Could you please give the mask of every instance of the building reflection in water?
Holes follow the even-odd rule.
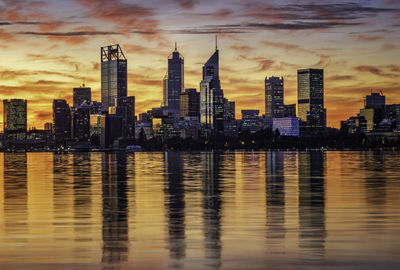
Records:
[[[298,155],[299,198],[299,225],[300,233],[299,246],[300,258],[302,262],[308,265],[316,264],[320,263],[324,260],[326,231],[325,224],[325,181],[324,177],[325,173],[325,153],[322,151],[312,151],[308,152],[300,152]]]
[[[79,241],[78,242],[87,240],[90,230],[89,231],[90,226],[87,226],[90,218],[91,218],[91,199],[92,195],[91,190],[91,166],[90,153],[73,153],[73,188],[74,200],[73,204],[75,225],[74,223],[75,241]]]
[[[111,154],[103,153],[102,158],[102,188],[103,192],[102,196],[103,200],[103,209],[102,213],[103,217],[103,221],[102,234],[103,238],[102,261],[103,269],[118,269],[119,266],[128,260],[128,206],[127,191],[126,168],[126,155],[122,153],[116,154]]]
[[[366,200],[367,212],[370,218],[366,220],[368,229],[368,231],[377,232],[383,230],[386,223],[385,220],[387,194],[386,185],[387,178],[386,173],[388,170],[385,165],[385,159],[388,158],[387,154],[379,152],[360,152],[362,162],[359,164],[363,164],[364,168],[360,168],[360,170],[365,172],[365,180]]]
[[[185,206],[184,187],[183,178],[182,157],[180,152],[167,152],[164,154],[165,170],[165,200],[168,228],[168,243],[171,265],[175,268],[183,268],[183,264],[182,260],[185,258],[186,254],[185,231]]]
[[[17,236],[12,238],[13,241],[18,242],[23,242],[27,241],[21,236],[28,234],[27,221],[27,200],[28,196],[27,183],[27,157],[26,153],[20,154],[4,153],[4,170],[3,174],[4,178],[4,212],[5,230],[7,234]]]
[[[267,221],[267,241],[268,249],[273,253],[284,253],[285,251],[284,241],[285,235],[285,193],[284,186],[285,182],[284,171],[284,156],[283,152],[266,152],[266,187]]]
[[[201,156],[202,175],[201,179],[203,182],[203,217],[204,243],[206,266],[215,269],[219,269],[221,266],[221,252],[222,248],[221,241],[221,206],[222,202],[221,198],[220,175],[220,168],[219,170],[221,154],[213,152],[203,152]]]

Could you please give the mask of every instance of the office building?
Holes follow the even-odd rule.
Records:
[[[277,118],[284,117],[284,80],[282,76],[281,78],[272,76],[273,77],[265,77],[265,117]]]
[[[84,104],[90,104],[91,102],[91,88],[87,87],[86,88],[84,84],[81,87],[77,88],[73,88],[73,107],[76,108],[81,105]]]
[[[127,95],[127,60],[122,50],[118,44],[116,45],[112,45],[101,48],[101,92],[102,112],[108,112],[109,108],[115,106],[115,101],[117,98],[126,97]]]
[[[53,133],[54,139],[56,144],[65,144],[66,141],[71,139],[71,111],[69,106],[65,99],[57,99],[53,101]]]
[[[216,50],[212,56],[208,60],[203,67],[203,79],[200,84],[200,109],[201,121],[203,133],[203,137],[214,136],[223,136],[224,128],[223,126],[224,112],[223,90],[221,89],[219,77],[219,52],[217,47]]]
[[[81,142],[86,141],[90,141],[90,108],[88,104],[83,104],[74,109],[71,114],[72,120],[72,132],[73,138],[75,141],[79,141]]]
[[[326,126],[326,110],[324,107],[324,75],[322,69],[302,69],[298,71],[298,116],[303,123],[304,127],[310,132],[323,130]]]
[[[262,121],[260,117],[259,116],[259,110],[243,110],[241,111],[242,115],[242,130],[248,130],[252,133],[254,133],[260,130],[262,126]]]
[[[117,101],[116,114],[121,117],[122,121],[122,136],[125,138],[134,138],[135,134],[135,98],[134,96],[130,96],[128,97],[122,97],[117,99]]]
[[[296,104],[290,104],[288,105],[284,105],[284,117],[296,117]]]
[[[185,89],[185,93],[181,93],[180,102],[180,108],[181,112],[180,117],[183,118],[188,117],[192,117],[196,118],[200,121],[200,93],[195,90],[197,89]]]
[[[184,87],[184,58],[177,50],[176,43],[175,45],[175,49],[173,53],[168,57],[168,75],[166,79],[167,81],[166,85],[168,89],[165,89],[166,94],[164,102],[164,106],[168,107],[168,111],[174,115],[174,119],[178,120],[180,117],[180,96],[183,91]]]
[[[27,126],[27,100],[21,99],[13,99],[9,100],[3,100],[3,121],[4,133],[7,139],[22,140],[26,138]]]
[[[235,120],[235,102],[233,101],[229,101],[228,99],[224,98],[224,121],[231,121]]]
[[[122,135],[122,118],[116,115],[102,115],[100,118],[100,126],[101,130],[100,141],[100,145],[103,149],[112,148],[114,145],[115,140],[119,139]]]

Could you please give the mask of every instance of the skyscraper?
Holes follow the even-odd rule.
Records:
[[[366,96],[366,101],[365,108],[368,109],[370,108],[381,109],[384,107],[385,103],[385,96],[381,93],[371,93],[371,94]]]
[[[224,101],[223,90],[221,89],[219,77],[219,52],[216,46],[216,50],[212,56],[208,60],[203,67],[203,79],[200,84],[200,109],[201,121],[202,127],[205,133],[203,135],[207,137],[212,136],[223,135],[224,129],[223,125],[224,115]]]
[[[77,88],[73,88],[73,107],[75,107],[76,108],[84,103],[89,104],[91,103],[91,88],[87,87],[86,88],[84,84],[81,87]]]
[[[54,128],[53,134],[56,144],[62,144],[66,142],[64,141],[71,139],[71,111],[69,106],[65,99],[57,99],[53,101],[53,130]]]
[[[284,117],[284,81],[283,77],[279,78],[280,77],[275,77],[265,77],[265,113],[266,117],[275,118],[280,118]]]
[[[322,69],[302,69],[298,71],[298,116],[302,122],[304,127],[309,128],[316,131],[324,129],[326,126],[326,110],[324,107],[324,78]]]
[[[90,141],[90,108],[88,104],[84,104],[77,107],[73,110],[71,114],[72,128],[73,128],[71,133],[74,140],[79,141]]]
[[[197,89],[185,89],[185,92],[181,94],[180,103],[181,103],[180,108],[181,112],[181,116],[182,118],[187,117],[197,117],[199,121],[200,117],[200,93],[195,90]]]
[[[8,139],[12,139],[21,140],[26,138],[27,124],[27,100],[19,99],[13,99],[9,100],[3,100],[3,110],[4,132]]]
[[[176,43],[175,45],[175,50],[168,58],[168,69],[167,84],[166,95],[164,103],[167,102],[165,105],[168,107],[168,111],[174,115],[174,118],[180,118],[180,96],[183,91],[184,87],[184,58],[177,50]]]
[[[101,48],[101,90],[102,110],[103,112],[108,111],[109,107],[115,106],[115,98],[127,97],[127,60],[122,50],[118,44],[112,45]]]
[[[122,136],[126,138],[134,138],[135,134],[135,97],[133,96],[129,96],[125,97],[122,97],[118,99],[117,98],[117,103],[116,114],[120,117],[122,118]]]

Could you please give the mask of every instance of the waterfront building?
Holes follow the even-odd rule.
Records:
[[[71,139],[71,111],[69,106],[66,100],[62,99],[53,100],[53,133],[54,139],[56,144],[65,144],[66,141]]]
[[[184,88],[184,59],[182,55],[177,51],[177,47],[175,43],[175,49],[173,53],[168,57],[168,75],[165,79],[168,81],[166,83],[167,89],[165,89],[166,97],[164,97],[164,106],[168,107],[168,111],[173,114],[175,120],[178,120],[180,117],[180,98]]]
[[[77,108],[79,106],[83,104],[90,104],[91,102],[91,88],[87,87],[86,88],[84,84],[81,87],[77,88],[73,88],[73,107]]]
[[[308,129],[308,132],[321,131],[326,127],[326,110],[324,107],[324,74],[322,69],[302,69],[298,71],[298,116],[303,123],[304,123],[304,127]]]
[[[279,131],[281,136],[293,136],[298,137],[299,135],[299,118],[295,117],[285,117],[283,118],[273,118],[273,122],[272,129],[274,132],[277,128]]]
[[[3,100],[3,128],[6,139],[20,140],[24,140],[26,138],[27,126],[27,100],[21,99],[12,99],[10,100]]]
[[[180,102],[180,108],[181,112],[180,116],[181,118],[190,117],[194,117],[200,120],[200,93],[195,90],[197,89],[185,89],[185,93],[181,93]]]
[[[252,133],[254,133],[260,130],[262,126],[262,121],[260,117],[259,116],[259,110],[243,110],[241,111],[242,115],[242,130],[248,130]]]
[[[277,118],[284,117],[284,81],[283,77],[277,77],[271,76],[273,77],[265,77],[265,117]]]
[[[101,48],[101,92],[102,112],[108,112],[110,106],[111,107],[116,106],[115,101],[117,98],[126,97],[127,95],[127,60],[120,46],[118,44],[112,45]]]
[[[126,97],[122,97],[117,99],[117,101],[116,114],[122,118],[122,134],[124,138],[134,138],[135,134],[135,97],[133,96],[130,96]]]
[[[223,91],[220,86],[219,73],[219,51],[216,46],[216,50],[212,56],[208,60],[203,67],[203,79],[200,84],[200,116],[203,132],[203,137],[216,136],[223,136],[224,129],[223,125],[224,115],[224,104],[223,97],[224,99]]]

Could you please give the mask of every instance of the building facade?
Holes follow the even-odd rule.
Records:
[[[135,136],[135,97],[133,96],[129,96],[127,97],[122,97],[117,99],[117,101],[116,114],[121,117],[122,121],[122,136],[125,138],[134,138]]]
[[[80,86],[82,87],[77,88],[73,88],[73,107],[77,108],[83,104],[91,104],[91,88],[87,87],[85,87],[85,85]]]
[[[26,138],[27,126],[27,100],[21,99],[13,99],[9,100],[3,100],[3,117],[4,133],[7,139],[22,140]]]
[[[208,60],[203,67],[203,79],[200,84],[200,116],[202,127],[203,133],[203,137],[216,136],[223,136],[224,130],[223,124],[224,116],[224,101],[223,90],[221,89],[219,77],[219,52],[217,48],[214,53]]]
[[[102,112],[108,112],[108,108],[116,105],[114,101],[118,98],[125,97],[127,96],[127,60],[122,50],[118,44],[116,45],[112,45],[101,48],[101,90]]]
[[[281,136],[291,136],[298,137],[299,135],[299,118],[295,117],[285,117],[283,118],[273,118],[273,124],[272,128],[274,132],[277,128],[279,131]]]
[[[277,118],[284,117],[284,80],[282,76],[281,78],[272,76],[273,77],[265,77],[265,117]]]
[[[185,89],[185,93],[181,93],[180,102],[180,112],[181,110],[180,116],[181,118],[190,117],[196,117],[199,121],[200,119],[200,93],[195,90],[197,89]]]
[[[56,144],[64,144],[66,141],[71,139],[71,111],[69,106],[66,100],[61,99],[53,100],[53,132],[54,140]]]
[[[262,128],[262,120],[259,116],[259,110],[243,110],[241,111],[242,115],[242,130],[248,130],[252,133],[254,133],[258,131]]]
[[[324,74],[322,69],[302,69],[298,71],[298,116],[303,123],[304,123],[304,127],[314,131],[323,130],[326,126],[326,110],[324,107]]]
[[[175,50],[168,58],[168,75],[166,79],[167,81],[167,87],[164,91],[166,94],[164,102],[164,106],[168,107],[169,112],[173,114],[175,119],[179,119],[180,115],[180,100],[181,94],[184,89],[184,59],[182,55],[177,51],[177,47],[175,45]]]

